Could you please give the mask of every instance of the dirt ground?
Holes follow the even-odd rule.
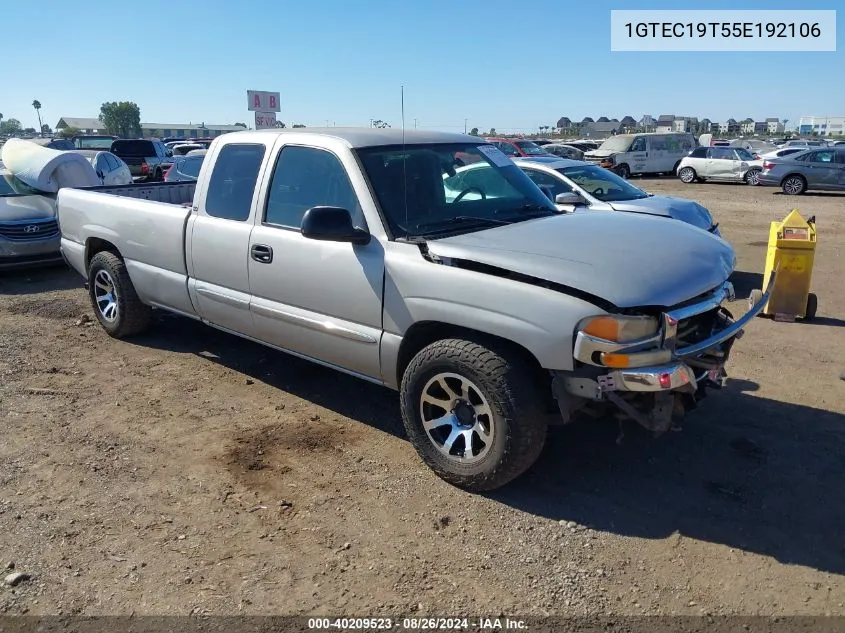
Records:
[[[0,569],[32,575],[15,587],[0,587],[0,614],[118,614],[525,615],[556,614],[845,614],[845,382],[838,377],[845,369],[845,195],[786,197],[769,188],[707,184],[685,186],[672,179],[635,180],[651,192],[696,198],[710,208],[738,253],[736,312],[743,312],[750,289],[760,286],[769,223],[795,207],[816,217],[820,237],[813,282],[820,314],[814,323],[778,323],[756,318],[733,350],[729,384],[689,416],[682,431],[655,440],[630,425],[618,446],[616,423],[599,421],[551,429],[544,454],[533,470],[510,486],[487,496],[464,493],[443,483],[424,467],[403,434],[396,394],[179,318],[162,316],[150,335],[120,343],[80,317],[91,314],[81,279],[64,268],[0,276]]]

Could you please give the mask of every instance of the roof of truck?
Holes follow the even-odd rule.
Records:
[[[346,141],[350,147],[357,148],[391,145],[401,145],[403,141],[403,130],[399,128],[351,128],[330,127],[326,128],[297,128],[244,131],[228,133],[224,137],[230,142],[239,137],[273,134],[278,135],[316,135],[336,138]],[[454,143],[474,143],[485,142],[481,139],[463,134],[414,129],[405,129],[404,134],[404,144]]]

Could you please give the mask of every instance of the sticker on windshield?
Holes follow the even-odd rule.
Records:
[[[512,161],[499,149],[491,145],[480,145],[478,147],[479,151],[492,161],[495,166],[504,167],[512,165]]]

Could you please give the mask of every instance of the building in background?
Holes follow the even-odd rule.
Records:
[[[766,126],[766,132],[774,135],[783,134],[785,131],[785,126],[779,119],[775,118],[768,118],[765,120]]]
[[[226,133],[248,129],[242,126],[232,125],[177,123],[141,123],[142,137],[147,138],[161,138],[170,137],[193,138],[211,138]],[[62,117],[57,124],[55,129],[60,130],[67,127],[79,128],[85,134],[105,134],[106,130],[103,122],[97,118],[75,117]]]
[[[845,116],[805,116],[800,118],[798,129],[800,135],[807,135],[816,134],[820,136],[841,135],[845,132]]]

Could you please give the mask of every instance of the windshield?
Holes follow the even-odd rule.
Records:
[[[529,179],[527,175],[499,150],[491,145],[454,143],[364,148],[357,151],[390,230],[396,236],[410,237],[478,230],[497,224],[505,224],[558,213],[550,199]]]
[[[617,152],[626,152],[630,148],[632,141],[631,137],[623,136],[613,137],[606,139],[599,148],[600,151]]]
[[[198,178],[199,172],[203,161],[203,157],[187,157],[179,162],[178,169],[178,173],[194,178]]]
[[[544,151],[540,146],[535,143],[531,141],[518,141],[514,143],[524,154],[529,156],[540,155],[542,156],[547,154],[548,152]]]
[[[557,170],[591,195],[599,200],[606,202],[618,202],[649,197],[648,193],[632,185],[627,181],[607,169],[594,165],[579,166],[563,168]]]
[[[44,193],[27,185],[11,173],[7,171],[0,171],[0,196],[29,195],[40,195]]]
[[[737,148],[736,151],[740,159],[744,161],[749,161],[754,160],[754,156],[747,150],[743,148]]]

